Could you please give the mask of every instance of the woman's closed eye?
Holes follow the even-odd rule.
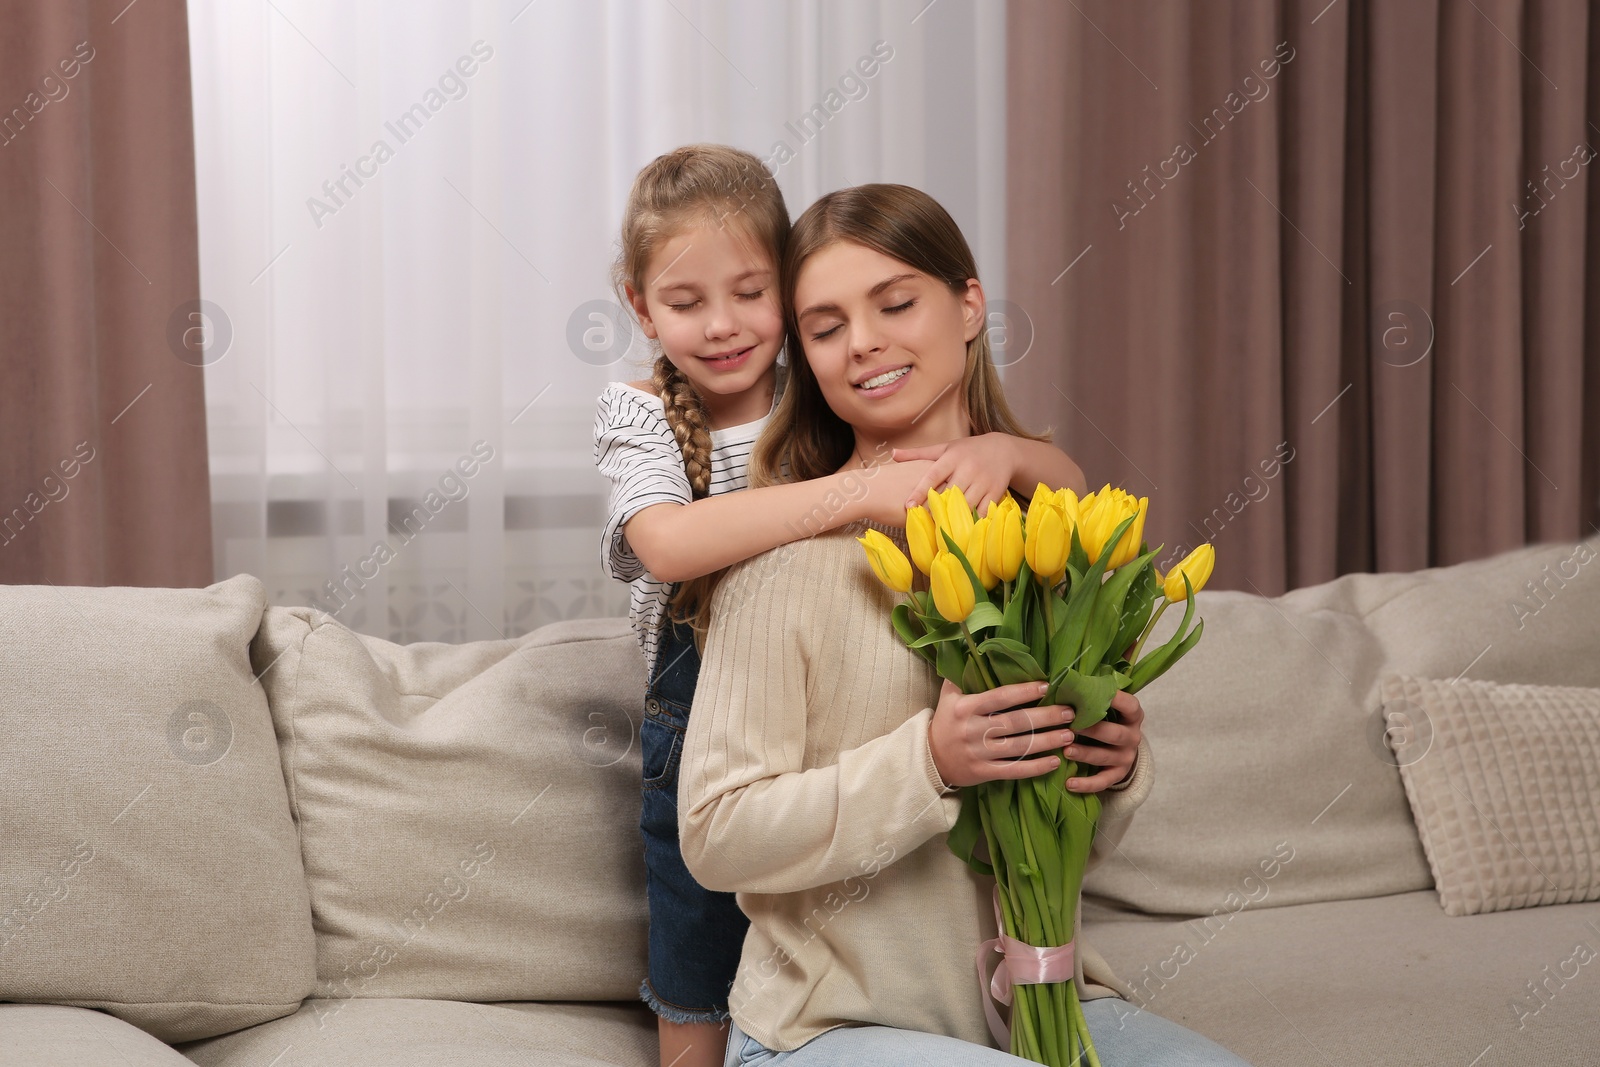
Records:
[[[917,300],[913,298],[899,304],[881,309],[886,314],[894,314],[908,310],[917,304]],[[813,334],[810,339],[814,341],[819,341],[828,337],[838,330],[842,324],[837,323],[827,329]]]

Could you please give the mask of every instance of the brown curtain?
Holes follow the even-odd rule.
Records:
[[[206,328],[185,306],[199,297],[195,184],[186,9],[183,1],[0,0],[0,308],[0,582],[177,586],[206,585],[213,580],[204,396],[194,331]]]
[[[1478,558],[1530,542],[1575,540],[1600,528],[1600,181],[1600,106],[1600,23],[1580,1],[1447,0],[1176,3],[1165,0],[1012,0],[1008,8],[1008,298],[1033,321],[1033,347],[1007,373],[1008,395],[1031,425],[1051,427],[1097,489],[1106,481],[1152,499],[1147,541],[1166,544],[1158,563],[1209,539],[1219,552],[1215,585],[1271,595],[1354,571],[1409,570]]]

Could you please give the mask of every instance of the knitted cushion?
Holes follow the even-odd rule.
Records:
[[[1384,711],[1397,726],[1389,732],[1407,793],[1445,913],[1455,915],[1600,899],[1600,689],[1432,680],[1396,675],[1383,680]]]

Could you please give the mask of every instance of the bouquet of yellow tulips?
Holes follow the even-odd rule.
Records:
[[[1214,549],[1204,543],[1163,577],[1141,539],[1149,500],[1108,486],[1079,500],[1071,489],[1051,490],[1040,483],[1025,514],[1009,493],[976,520],[959,487],[929,493],[927,506],[908,509],[906,527],[909,562],[893,541],[875,529],[860,538],[876,577],[908,598],[893,609],[892,624],[904,642],[966,693],[1031,681],[1050,682],[1040,705],[1070,704],[1075,734],[1107,717],[1116,691],[1135,692],[1165,672],[1199,641],[1204,622],[1190,628],[1195,597],[1214,569]],[[1079,893],[1100,811],[1099,795],[1071,793],[1064,785],[1080,768],[1063,754],[1057,768],[1036,778],[994,780],[963,789],[961,814],[948,836],[949,847],[977,872],[994,877],[999,938],[985,944],[978,959],[979,980],[986,983],[985,1009],[997,1041],[1016,1056],[1057,1067],[1084,1062],[1099,1067],[1074,983],[1071,951]],[[1144,653],[1144,642],[1168,604],[1187,602],[1175,635],[1159,647]],[[1005,957],[991,979],[983,959],[994,951]],[[912,564],[928,578],[928,589],[913,591]],[[989,999],[1011,1006],[1009,1028]]]

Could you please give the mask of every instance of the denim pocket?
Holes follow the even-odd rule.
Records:
[[[652,701],[640,726],[640,736],[643,782],[643,789],[676,788],[677,771],[680,761],[684,731]]]
[[[747,1035],[741,1035],[742,1039],[740,1048],[737,1055],[737,1062],[740,1066],[766,1063],[774,1058],[777,1054],[772,1050],[768,1049],[755,1039]]]

